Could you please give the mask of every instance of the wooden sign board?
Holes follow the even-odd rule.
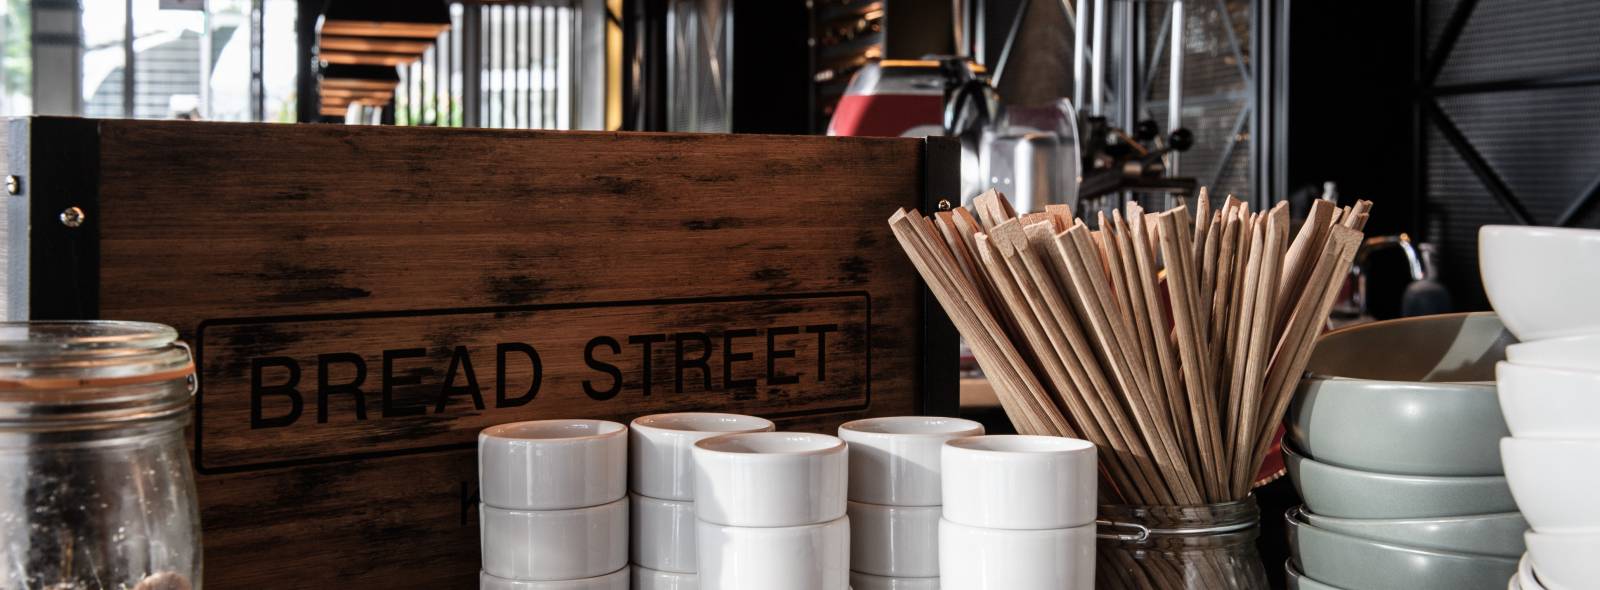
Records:
[[[771,417],[784,428],[829,432],[843,421],[869,416],[956,411],[956,335],[901,254],[885,221],[897,207],[923,207],[956,194],[957,148],[948,140],[507,131],[32,118],[11,120],[2,140],[17,192],[5,200],[5,310],[13,319],[108,318],[173,324],[195,348],[200,379],[191,437],[204,524],[206,583],[219,588],[471,588],[478,569],[475,436],[486,425],[530,419],[589,416],[624,421],[648,413],[696,410],[739,412]],[[83,224],[68,228],[59,218],[69,206],[82,211]]]

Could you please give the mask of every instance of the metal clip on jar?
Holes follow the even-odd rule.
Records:
[[[1102,505],[1099,510],[1097,542],[1096,588],[1133,588],[1233,590],[1265,590],[1268,586],[1264,567],[1255,545],[1259,532],[1259,511],[1253,499],[1234,502],[1196,506],[1146,506]]]
[[[191,590],[200,588],[201,550],[195,486],[184,435],[196,382],[190,352],[171,327],[146,323],[92,321],[0,323],[0,550],[0,588],[71,589]]]

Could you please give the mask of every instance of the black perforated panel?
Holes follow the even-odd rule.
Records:
[[[1600,208],[1592,205],[1572,211],[1600,183],[1600,2],[1547,0],[1418,0],[1426,3],[1423,32],[1432,51],[1449,35],[1449,23],[1456,8],[1463,5],[1473,9],[1438,69],[1438,78],[1430,84],[1424,79],[1423,112],[1430,112],[1423,144],[1425,216],[1434,233],[1428,238],[1443,245],[1445,278],[1462,305],[1486,308],[1477,272],[1477,231],[1484,224],[1515,223],[1519,207],[1533,224],[1600,227]],[[1505,186],[1505,199],[1496,198],[1490,186]],[[1461,142],[1450,142],[1448,128],[1458,129]],[[1430,54],[1425,62],[1438,62],[1440,54]],[[1484,170],[1473,170],[1472,161],[1482,162]]]

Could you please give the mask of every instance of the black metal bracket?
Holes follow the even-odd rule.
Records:
[[[11,151],[28,150],[21,193],[7,198],[26,200],[28,273],[25,280],[28,305],[27,320],[96,319],[99,315],[99,228],[102,212],[99,201],[99,121],[88,119],[37,117],[13,122]],[[9,281],[19,281],[23,277],[11,276]]]
[[[920,336],[921,352],[919,363],[919,413],[924,415],[957,416],[960,408],[959,389],[960,336],[947,314],[925,284],[921,288],[922,323]],[[960,204],[960,144],[956,139],[947,137],[931,137],[924,140],[922,211],[926,215],[938,210],[941,201]]]

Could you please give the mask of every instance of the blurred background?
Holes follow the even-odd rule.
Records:
[[[232,0],[4,0],[0,5],[0,113],[300,123],[333,122],[417,126],[866,135],[963,135],[965,197],[993,185],[1032,207],[1058,201],[1105,209],[1133,199],[1192,199],[1198,185],[1262,205],[1285,198],[1301,210],[1311,198],[1376,201],[1368,235],[1387,238],[1364,255],[1365,289],[1340,308],[1353,317],[1396,317],[1411,303],[1427,309],[1486,309],[1476,270],[1476,230],[1486,223],[1596,226],[1600,174],[1600,3],[1551,0],[1416,0],[1405,2],[1318,2],[1306,0],[575,0],[506,1]]]

